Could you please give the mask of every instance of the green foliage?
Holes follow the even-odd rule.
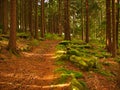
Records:
[[[64,52],[58,55],[60,56],[56,58],[59,60],[64,60],[62,61],[66,60],[69,61],[75,65],[76,66],[80,68],[80,70],[89,71],[93,71],[105,76],[112,76],[113,74],[111,72],[103,70],[103,65],[109,66],[111,64],[107,63],[101,63],[98,59],[111,57],[111,54],[107,53],[105,49],[104,51],[103,45],[98,42],[90,43],[88,44],[84,42],[80,41],[77,42],[77,40],[75,41],[63,41],[59,43],[59,47],[60,51],[62,51]],[[85,83],[84,82],[80,82],[78,78],[77,80],[76,74],[70,74],[70,72],[63,68],[57,71],[61,71],[63,72],[62,74],[62,78],[61,80],[65,82],[65,80],[67,80],[71,77],[72,77],[71,80],[71,89],[74,90],[88,90],[88,88],[87,88]]]
[[[67,50],[67,54],[70,56],[75,55],[76,56],[80,56],[80,52],[78,50],[74,49],[69,49],[71,50]]]
[[[57,56],[57,60],[69,60],[69,56],[64,54],[63,55]]]
[[[30,45],[33,46],[38,46],[40,41],[36,40],[38,39],[34,39],[30,41]]]
[[[27,33],[23,32],[19,32],[18,34],[17,32],[17,37],[24,38],[26,39],[30,37],[31,36]]]
[[[58,82],[62,84],[66,82],[67,82],[67,81],[70,77],[72,75],[68,74],[61,74],[60,79],[59,77]]]
[[[119,63],[120,63],[120,56],[117,56],[114,60]]]
[[[90,57],[92,58],[88,57],[90,58],[79,57],[74,55],[72,55],[70,59],[70,61],[74,63],[76,65],[81,69],[84,70],[88,70],[86,71],[94,69],[99,68],[99,66],[100,66],[96,57]]]
[[[64,65],[65,63],[62,59],[60,60],[56,60],[55,64],[58,65]]]
[[[61,60],[67,60],[73,63],[81,69],[84,70],[88,70],[86,71],[91,70],[97,69],[102,67],[103,66],[99,63],[98,59],[101,58],[106,58],[111,56],[111,54],[107,53],[103,48],[102,50],[103,46],[102,45],[98,45],[94,43],[95,44],[87,44],[81,41],[82,42],[78,41],[79,42],[75,41],[63,41],[59,43],[61,45],[59,46],[64,46],[65,49],[63,49],[65,53],[61,54],[58,58]]]
[[[71,90],[88,90],[87,86],[85,82],[81,80],[80,81],[75,78],[73,78],[71,82],[71,86],[70,84],[71,88]]]
[[[3,24],[2,26],[0,23],[0,33],[2,33]]]
[[[0,41],[8,41],[8,38],[6,38],[2,36],[0,36]]]
[[[108,62],[103,62],[102,64],[106,66],[110,66],[111,64]]]
[[[58,44],[66,47],[72,42],[70,41],[64,40],[66,41],[62,41]]]
[[[45,34],[45,38],[51,40],[60,40],[61,39],[58,34],[54,34],[49,33]]]
[[[67,82],[68,78],[71,83],[72,86],[73,78],[74,80],[75,78],[78,83],[77,79],[82,78],[83,76],[84,75],[80,72],[70,70],[63,68],[59,68],[54,71],[57,72],[61,73],[61,76],[58,81],[59,83],[63,83]]]
[[[100,69],[102,70],[97,69],[94,71],[102,75],[107,76],[113,76],[113,74],[109,71],[104,70]]]
[[[56,46],[56,50],[61,51],[67,50],[66,49],[66,47],[62,45],[60,45],[60,44]]]
[[[4,26],[0,24],[0,29],[4,28],[2,27]]]
[[[60,73],[69,75],[76,78],[80,78],[83,77],[83,74],[80,72],[70,70],[63,68],[59,68],[54,71],[56,72],[60,72]]]

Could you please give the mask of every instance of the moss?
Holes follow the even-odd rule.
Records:
[[[77,50],[75,49],[74,49],[67,50],[67,53],[65,53],[71,56],[72,55],[79,56],[80,54],[81,53]]]
[[[80,69],[84,70],[88,70],[86,71],[94,69],[99,68],[99,66],[100,66],[98,61],[96,57],[90,57],[88,58],[80,57],[73,55],[70,57],[70,61],[80,68]]]

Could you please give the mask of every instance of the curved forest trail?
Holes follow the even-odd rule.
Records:
[[[41,41],[39,46],[37,46],[33,47],[32,51],[28,52],[22,52],[22,53],[21,57],[15,57],[13,56],[9,58],[10,57],[7,57],[7,52],[4,51],[4,55],[5,53],[7,58],[5,58],[3,61],[0,55],[0,90],[72,90],[70,89],[69,89],[70,83],[66,84],[60,84],[57,82],[60,77],[60,75],[53,72],[58,68],[60,67],[55,64],[55,48],[59,41],[51,40],[47,40],[45,41]],[[119,86],[119,84],[117,85],[116,81],[120,79],[116,76],[118,71],[119,71],[118,64],[110,59],[105,59],[107,60],[101,60],[101,62],[109,62],[110,64],[110,66],[103,67],[107,70],[109,70],[116,74],[115,75],[115,76],[106,77],[101,75],[97,73],[92,72],[83,72],[85,77],[84,78],[89,88],[89,90],[120,90],[120,89],[115,88]],[[79,68],[75,67],[72,63],[68,62],[67,61],[65,67],[71,70],[79,71]]]
[[[22,57],[17,58],[13,58],[6,60],[0,60],[0,90],[68,90],[67,84],[59,85],[54,85],[54,82],[58,77],[59,76],[54,73],[55,68],[57,68],[58,67],[54,64],[55,62],[54,56],[55,52],[55,48],[59,41],[53,41],[45,40],[47,41],[42,41],[39,46],[35,47],[32,51],[33,52],[23,52],[23,53]]]

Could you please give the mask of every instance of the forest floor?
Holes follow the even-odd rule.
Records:
[[[54,63],[56,62],[55,57],[56,45],[60,42],[56,40],[46,40],[40,42],[40,45],[32,48],[32,51],[26,52],[22,52],[21,56],[19,57],[9,54],[7,50],[2,50],[2,52],[0,54],[0,90],[69,90],[70,83],[60,84],[55,84],[56,80],[58,79],[60,75],[55,73],[54,72],[56,68],[60,68]],[[93,72],[84,72],[84,79],[90,89],[91,90],[120,90],[120,89],[117,88],[119,84],[117,84],[117,79],[118,81],[117,75],[113,77],[108,77],[97,74]],[[110,67],[104,67],[107,69],[112,71],[116,74],[118,74],[119,65],[115,62],[110,59],[107,59],[108,62],[111,63]],[[69,62],[66,62],[66,67],[73,70],[79,71],[79,68],[76,67]]]

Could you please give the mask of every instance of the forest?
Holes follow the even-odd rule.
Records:
[[[0,0],[0,90],[120,90],[120,20],[120,0]]]

